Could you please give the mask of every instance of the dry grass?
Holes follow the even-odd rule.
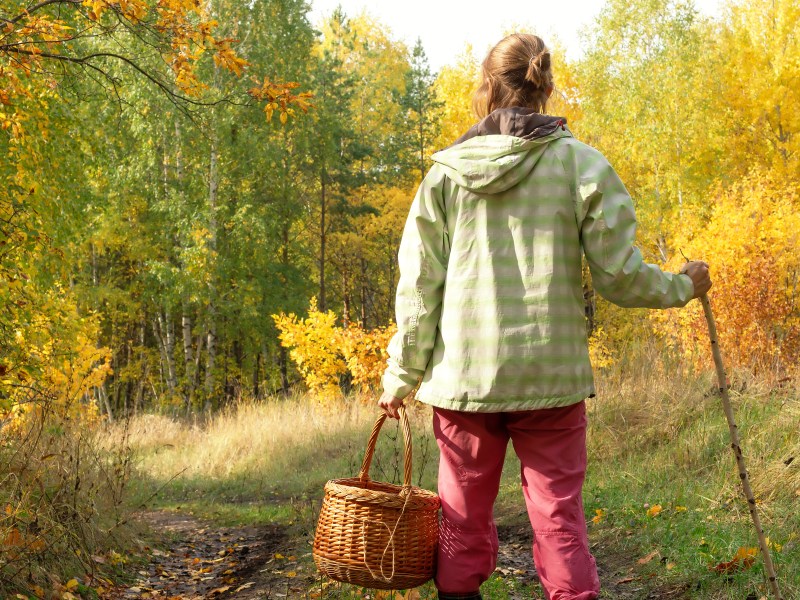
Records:
[[[698,373],[679,363],[671,363],[654,348],[597,377],[598,398],[589,401],[590,426],[589,441],[590,453],[619,460],[647,453],[665,452],[670,463],[693,472],[715,470],[727,471],[733,460],[729,447],[730,437],[718,393],[715,373],[708,371]],[[756,492],[763,498],[794,495],[800,490],[800,464],[795,464],[793,456],[800,462],[800,400],[800,378],[786,379],[766,374],[757,376],[745,371],[729,372],[730,394],[746,460]],[[737,480],[731,482],[734,488],[739,484]]]
[[[125,425],[118,424],[107,427],[106,445],[113,449],[124,427],[130,443],[140,457],[141,472],[158,483],[170,480],[238,480],[273,478],[297,479],[297,469],[325,469],[316,463],[348,457],[345,466],[330,467],[353,471],[363,451],[366,433],[377,415],[374,396],[320,402],[301,392],[288,397],[274,398],[257,403],[241,402],[205,419],[182,420],[159,415],[140,416]],[[622,460],[661,449],[672,465],[693,472],[728,469],[732,459],[727,449],[729,436],[722,414],[713,373],[696,373],[670,362],[655,350],[597,376],[598,398],[589,401],[589,449],[592,456]],[[800,487],[800,444],[797,434],[800,423],[800,404],[790,391],[798,389],[790,381],[777,388],[773,379],[735,372],[730,376],[732,399],[754,485],[761,497],[792,494]],[[413,402],[411,414],[415,433],[424,434],[430,431],[429,408]]]
[[[86,581],[100,576],[101,563],[110,565],[114,551],[124,551],[131,543],[131,533],[126,526],[128,511],[125,503],[130,461],[123,434],[112,452],[100,451],[89,425],[61,417],[49,410],[47,398],[40,400],[41,409],[28,418],[0,430],[0,597],[44,597],[44,590],[58,592],[74,574],[85,574]],[[94,585],[100,585],[100,579],[94,579]]]
[[[184,420],[157,415],[140,416],[125,424],[110,425],[107,430],[106,443],[111,449],[123,431],[127,431],[129,442],[139,455],[141,472],[157,482],[165,482],[173,478],[185,480],[216,480],[274,478],[275,488],[282,476],[287,481],[298,476],[298,468],[314,471],[317,462],[342,458],[327,453],[339,453],[344,445],[348,445],[349,471],[358,467],[352,461],[360,460],[366,441],[366,434],[378,415],[374,396],[364,396],[320,402],[306,394],[297,393],[291,396],[270,398],[256,403],[243,402],[204,419]],[[429,427],[428,411],[419,406],[410,411],[415,432],[420,433]]]

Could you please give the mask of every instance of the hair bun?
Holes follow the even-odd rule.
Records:
[[[545,49],[538,54],[531,57],[529,61],[528,68],[524,78],[531,83],[537,88],[544,88],[548,80],[545,74],[551,69],[551,59],[549,50]]]

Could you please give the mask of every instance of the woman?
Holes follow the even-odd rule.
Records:
[[[581,276],[581,252],[586,256],[595,288],[608,300],[625,307],[679,307],[711,288],[707,263],[691,262],[678,275],[645,263],[634,244],[636,223],[631,199],[614,170],[599,152],[573,138],[563,119],[543,115],[553,87],[550,53],[538,36],[513,34],[492,48],[482,66],[482,81],[473,102],[481,121],[449,148],[437,153],[411,207],[399,251],[400,276],[396,305],[398,332],[391,342],[379,405],[391,418],[420,379],[416,399],[434,406],[434,431],[440,450],[438,491],[443,503],[436,585],[441,599],[480,597],[479,587],[495,569],[498,541],[492,513],[509,438],[520,460],[523,492],[534,534],[533,557],[545,593],[550,600],[585,600],[597,598],[600,587],[594,560],[589,551],[581,494],[586,468],[586,421],[584,400],[595,395],[587,344]]]

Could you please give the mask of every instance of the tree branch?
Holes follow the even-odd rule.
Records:
[[[42,0],[41,2],[27,9],[22,13],[11,19],[3,19],[6,23],[15,24],[25,17],[33,13],[46,6],[53,4],[82,4],[82,0]]]
[[[222,103],[224,99],[211,102],[206,102],[193,99],[178,93],[171,89],[169,85],[147,71],[132,60],[124,56],[115,53],[105,52],[94,53],[81,57],[77,57],[39,52],[35,52],[13,47],[5,47],[4,51],[20,54],[45,58],[92,67],[107,76],[107,74],[89,61],[95,58],[112,58],[120,61],[128,65],[159,88],[169,97],[187,104],[206,107],[215,106]]]

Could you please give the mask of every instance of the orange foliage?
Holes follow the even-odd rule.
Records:
[[[710,221],[692,240],[681,248],[689,258],[709,261],[714,285],[709,295],[714,309],[722,352],[734,365],[779,371],[795,368],[800,357],[800,255],[797,251],[800,240],[800,201],[796,187],[769,176],[754,174],[728,189],[718,189],[713,199],[714,209]],[[686,310],[653,313],[658,329],[689,355],[710,360],[707,328],[700,304],[693,301]],[[676,271],[681,265],[677,259],[672,266]]]
[[[298,108],[305,112],[311,107],[310,100],[314,95],[309,92],[302,92],[296,95],[291,91],[299,86],[297,82],[283,83],[276,83],[265,77],[263,82],[257,86],[249,90],[249,94],[254,98],[266,102],[264,109],[267,121],[271,120],[275,110],[279,110],[281,123],[285,124],[289,116],[293,116],[295,112],[293,106]]]

